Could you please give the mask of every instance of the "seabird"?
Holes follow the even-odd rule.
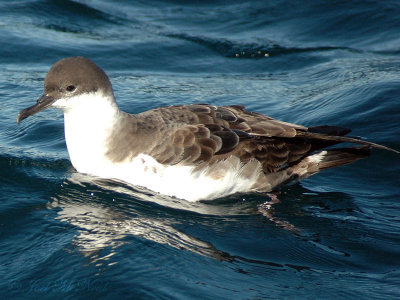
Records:
[[[82,57],[69,57],[56,62],[49,71],[44,82],[44,92],[35,105],[21,111],[16,119],[18,123],[31,115],[50,107],[55,107],[63,110],[66,143],[72,164],[77,171],[104,178],[118,179],[137,186],[142,186],[159,193],[191,201],[210,200],[238,193],[264,193],[272,191],[282,184],[306,178],[323,170],[350,163],[369,156],[371,147],[400,152],[384,146],[351,137],[344,137],[352,130],[335,126],[323,126],[307,127],[280,121],[259,113],[247,111],[242,105],[218,106],[203,104],[180,105],[157,108],[137,114],[130,114],[120,110],[115,100],[111,83],[103,70],[89,59]],[[359,144],[362,146],[339,148],[326,148],[343,142]]]

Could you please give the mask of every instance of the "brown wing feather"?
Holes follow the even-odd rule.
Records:
[[[258,113],[249,112],[242,106],[237,105],[220,107],[201,104],[159,108],[136,115],[127,115],[130,125],[137,135],[141,135],[142,144],[138,145],[133,141],[129,141],[124,137],[120,137],[122,146],[128,143],[135,144],[136,148],[130,151],[129,155],[134,156],[140,153],[149,154],[159,162],[165,164],[197,165],[206,162],[213,162],[225,159],[231,156],[235,156],[245,163],[255,159],[261,163],[264,173],[271,173],[297,163],[313,151],[342,142],[349,142],[366,144],[373,147],[378,145],[351,138],[341,137],[350,131],[344,128],[328,126],[313,127],[309,129],[303,126],[280,121]],[[123,154],[119,160],[129,154]],[[123,149],[114,152],[121,153]]]
[[[161,142],[154,145],[148,153],[161,163],[168,164],[175,164],[179,163],[189,165],[221,160],[232,155],[238,157],[243,162],[247,162],[254,158],[260,161],[265,172],[272,172],[282,166],[302,157],[312,147],[301,141],[290,143],[279,138],[293,138],[298,130],[307,130],[306,127],[278,121],[258,113],[249,112],[242,106],[233,106],[219,107],[210,105],[196,104],[198,105],[176,106],[161,108],[151,111],[152,116],[158,115],[162,121],[163,127],[158,129],[162,136]],[[150,112],[142,114],[145,119]]]

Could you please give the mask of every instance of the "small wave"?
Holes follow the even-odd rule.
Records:
[[[38,13],[54,19],[63,20],[69,19],[70,23],[73,23],[79,20],[85,20],[91,23],[94,21],[100,21],[110,23],[118,23],[117,18],[113,16],[102,11],[80,2],[68,0],[59,1],[53,0],[49,0],[45,1],[35,2],[29,4],[24,7],[36,16]]]
[[[253,58],[258,59],[267,57],[297,53],[322,52],[339,50],[343,50],[351,52],[362,52],[361,50],[345,47],[322,46],[316,47],[288,47],[282,46],[271,41],[264,45],[253,43],[239,43],[230,41],[226,39],[215,39],[204,37],[200,37],[183,34],[166,34],[167,37],[179,39],[192,42],[198,44],[203,45],[212,50],[226,57],[235,58]]]
[[[10,15],[10,22],[14,24],[15,20],[20,20],[14,25],[17,27],[21,26],[21,22],[28,28],[33,26],[38,30],[43,29],[58,32],[62,32],[89,36],[93,39],[99,39],[103,37],[102,32],[110,27],[122,25],[124,21],[116,16],[82,3],[68,0],[60,1],[48,0],[46,1],[36,1],[20,4],[12,4],[8,11],[8,15]]]
[[[44,168],[52,170],[68,170],[71,165],[68,159],[57,159],[53,160],[43,159],[36,159],[29,157],[20,157],[15,155],[13,156],[2,153],[0,156],[0,166],[6,167],[12,169],[20,167],[33,168]]]

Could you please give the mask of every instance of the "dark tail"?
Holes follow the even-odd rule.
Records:
[[[368,157],[370,154],[370,147],[366,146],[362,147],[346,148],[341,148],[325,150],[320,151],[310,155],[301,160],[299,163],[291,167],[293,174],[297,176],[299,179],[303,179],[327,169],[344,165],[349,164],[360,159]]]
[[[371,151],[369,146],[363,146],[365,147],[343,148],[331,149],[321,152],[322,158],[318,165],[319,171],[352,163],[353,162],[365,158],[369,156]]]
[[[259,182],[253,186],[253,189],[260,192],[272,190],[283,184],[296,180],[301,180],[327,169],[344,165],[349,164],[360,159],[368,157],[370,153],[370,147],[366,146],[361,147],[329,149],[317,152],[305,157],[295,164],[279,171],[270,173],[260,177]]]

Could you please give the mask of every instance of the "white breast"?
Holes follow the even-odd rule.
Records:
[[[103,165],[107,163],[105,156],[106,149],[106,142],[118,117],[119,110],[113,99],[109,99],[100,93],[91,93],[72,98],[59,100],[54,104],[64,111],[64,121],[65,137],[70,159],[73,165],[79,172],[92,174],[96,175]]]

